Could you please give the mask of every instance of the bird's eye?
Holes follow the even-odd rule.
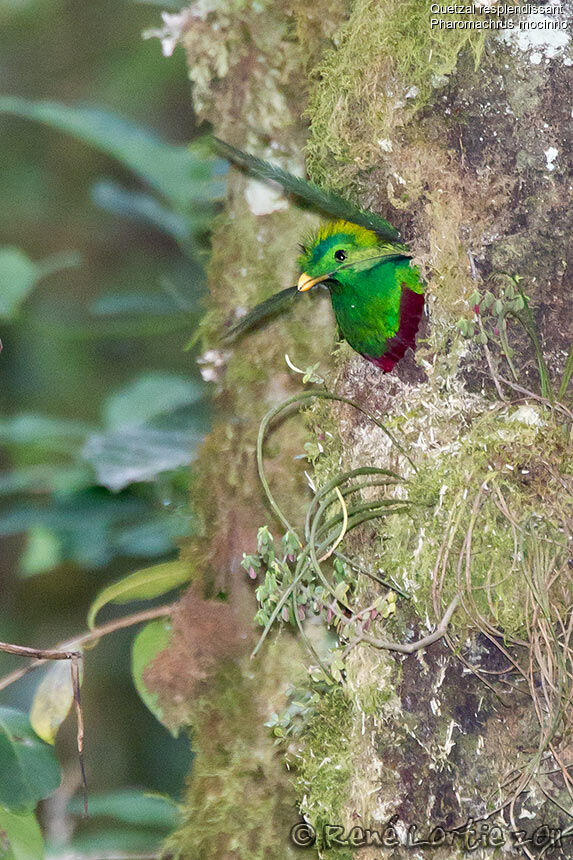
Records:
[[[347,255],[345,251],[343,250],[337,250],[334,255],[335,258],[338,262],[342,262],[346,259]]]

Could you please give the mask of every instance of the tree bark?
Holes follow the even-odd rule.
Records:
[[[184,822],[169,847],[181,858],[282,858],[297,854],[288,830],[303,816],[316,833],[315,851],[330,858],[428,856],[451,859],[478,843],[477,856],[533,856],[570,823],[571,703],[570,603],[573,586],[567,544],[572,529],[570,417],[566,391],[557,396],[573,336],[571,307],[570,98],[572,87],[570,30],[525,28],[532,15],[440,14],[417,0],[330,0],[251,3],[218,0],[195,3],[178,21],[192,79],[195,109],[224,140],[300,173],[305,161],[311,178],[379,212],[399,227],[427,281],[427,319],[416,351],[385,376],[344,345],[331,355],[335,332],[329,304],[319,299],[298,302],[293,312],[226,351],[215,345],[215,331],[258,300],[296,282],[297,243],[320,222],[318,216],[231,169],[227,202],[213,233],[203,362],[218,389],[218,418],[195,467],[192,497],[202,531],[182,549],[197,575],[175,618],[173,644],[152,667],[150,678],[176,720],[190,724],[195,753]],[[334,607],[304,628],[323,655],[338,629],[341,666],[336,682],[313,681],[307,668],[317,663],[298,634],[279,621],[254,660],[248,658],[258,636],[254,582],[240,564],[243,553],[256,553],[257,528],[267,524],[278,539],[284,531],[265,503],[255,463],[256,432],[266,411],[304,389],[301,377],[287,368],[284,353],[301,369],[319,362],[326,389],[360,405],[321,400],[274,430],[266,448],[268,477],[279,505],[298,529],[311,499],[304,469],[318,488],[337,474],[366,466],[395,471],[409,482],[394,498],[408,499],[408,512],[389,513],[349,531],[343,552],[363,568],[380,571],[406,594],[366,625]],[[278,743],[265,723],[292,703],[291,687],[316,695],[294,734]],[[445,637],[410,655],[394,653],[376,640],[411,642],[435,629],[455,595],[460,597]],[[358,573],[350,586],[355,611],[383,602],[389,589]],[[514,21],[513,29],[445,29],[431,21]],[[571,4],[544,19],[571,24]],[[380,488],[361,490],[362,503],[370,502]],[[399,446],[365,412],[385,422]],[[533,313],[530,320],[519,291],[523,288]]]

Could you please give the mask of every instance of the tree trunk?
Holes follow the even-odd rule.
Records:
[[[148,673],[174,720],[190,724],[194,750],[185,821],[169,847],[181,858],[282,858],[297,855],[293,841],[315,838],[314,850],[328,858],[426,856],[452,858],[479,844],[478,856],[534,856],[569,823],[571,804],[571,627],[572,571],[568,564],[572,506],[571,423],[564,372],[573,337],[571,307],[571,44],[567,28],[531,28],[532,22],[571,24],[571,4],[552,14],[438,13],[421,0],[329,0],[255,3],[200,0],[170,24],[187,51],[195,108],[221,138],[301,174],[305,162],[310,178],[384,215],[400,229],[427,281],[427,315],[417,351],[386,376],[344,345],[331,355],[336,333],[328,301],[302,298],[286,316],[223,351],[214,336],[238,311],[297,281],[297,243],[319,223],[319,216],[231,169],[227,201],[213,234],[203,367],[218,389],[219,416],[196,465],[192,496],[201,531],[182,551],[197,574],[175,620],[173,643]],[[268,553],[261,544],[254,581],[240,563],[244,553],[257,555],[257,528],[267,524],[278,542],[285,530],[268,507],[255,466],[258,425],[267,411],[304,390],[333,392],[358,404],[308,397],[303,418],[296,415],[270,431],[265,453],[267,478],[279,506],[304,542],[302,524],[312,497],[304,470],[315,488],[352,470],[368,467],[392,471],[407,483],[366,487],[346,497],[347,507],[384,497],[391,505],[349,530],[340,549],[354,564],[394,585],[390,588],[349,567],[322,565],[329,582],[346,581],[336,600],[310,580],[297,608],[302,629],[279,616],[254,660],[248,656],[257,639],[255,588],[263,583]],[[388,643],[411,644],[434,630],[457,599],[445,636],[410,655],[388,648]],[[301,369],[317,363],[325,384],[307,383],[285,363],[284,353]],[[289,833],[302,814],[312,829]],[[433,831],[433,845],[411,846]],[[335,497],[329,512],[342,512]],[[573,841],[563,833],[565,853]]]

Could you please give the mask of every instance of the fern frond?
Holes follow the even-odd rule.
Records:
[[[257,178],[278,183],[289,193],[305,200],[316,208],[334,218],[346,220],[374,231],[382,240],[393,241],[399,238],[399,231],[383,218],[368,210],[361,209],[333,192],[323,189],[311,182],[293,175],[275,165],[244,152],[215,137],[213,137],[215,148],[219,154]]]

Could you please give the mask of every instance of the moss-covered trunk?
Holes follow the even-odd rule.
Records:
[[[344,345],[331,355],[335,332],[328,302],[300,301],[288,316],[222,352],[213,339],[216,328],[256,301],[295,282],[297,244],[319,217],[233,170],[226,207],[214,232],[203,363],[218,389],[219,417],[198,461],[192,494],[202,533],[183,549],[197,575],[175,621],[174,645],[154,665],[149,676],[177,718],[190,724],[195,755],[186,820],[171,846],[181,858],[283,858],[295,851],[288,832],[302,814],[316,832],[315,850],[327,857],[423,856],[452,857],[479,838],[482,855],[536,854],[569,821],[571,749],[570,554],[572,474],[567,391],[558,392],[573,334],[571,308],[571,49],[568,29],[530,25],[571,23],[570,3],[551,14],[439,13],[420,0],[318,0],[314,3],[199,1],[169,24],[187,51],[196,111],[213,124],[217,136],[297,172],[306,167],[312,178],[385,215],[400,228],[428,282],[427,318],[417,351],[385,376]],[[353,399],[360,407],[321,398],[273,432],[266,450],[267,474],[278,504],[303,538],[302,522],[314,488],[353,469],[386,469],[401,478],[356,489],[344,496],[351,513],[343,555],[375,576],[366,577],[342,560],[324,570],[336,598],[309,571],[254,661],[248,655],[257,638],[255,587],[267,582],[267,608],[281,595],[281,581],[263,536],[252,578],[240,564],[244,552],[257,554],[257,528],[267,524],[278,539],[284,530],[266,506],[254,460],[258,423],[269,409],[306,388],[283,354],[301,369],[318,362],[325,382],[305,385]],[[411,643],[435,628],[456,596],[459,602],[444,638],[408,656],[387,648],[388,641]],[[475,832],[445,833],[489,814]],[[433,846],[407,847],[436,828]],[[338,496],[323,513],[344,520]],[[357,505],[376,516],[361,524],[352,513]],[[521,829],[539,841],[515,848]]]

